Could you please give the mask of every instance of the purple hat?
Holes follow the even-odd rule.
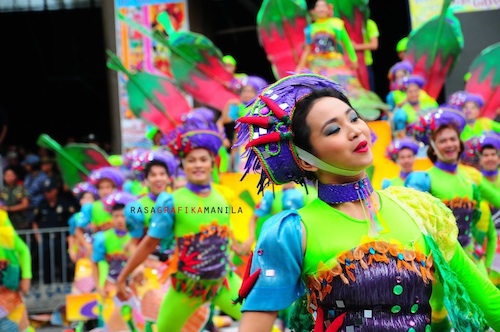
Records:
[[[125,153],[124,157],[123,158],[123,166],[129,170],[133,170],[134,166],[137,166],[136,163],[144,153],[148,152],[150,150],[139,148],[135,149],[133,149]]]
[[[403,77],[398,83],[402,88],[402,89],[406,90],[410,84],[415,84],[421,88],[425,85],[426,82],[424,78],[420,76],[416,75],[410,75],[412,76]]]
[[[473,102],[477,104],[479,108],[483,107],[484,103],[484,101],[483,97],[477,94],[467,93],[464,101],[464,105],[467,102]]]
[[[220,132],[216,124],[212,122],[194,121],[188,121],[178,127],[164,136],[165,143],[170,151],[177,157],[184,158],[191,150],[201,148],[209,150],[214,155],[218,155],[219,150],[222,146],[225,137]]]
[[[500,152],[500,135],[494,132],[489,132],[477,137],[473,137],[465,142],[464,143],[464,151],[461,157],[462,162],[469,165],[479,168],[479,164],[480,156],[482,151],[485,146],[491,146],[499,152]]]
[[[457,91],[450,95],[446,101],[446,104],[451,107],[456,109],[461,110],[465,102],[467,96],[467,92],[465,91]]]
[[[243,87],[248,85],[254,88],[254,90],[258,93],[266,87],[268,86],[268,83],[263,78],[256,76],[247,76],[241,79],[241,86]]]
[[[249,114],[237,120],[238,139],[235,146],[246,144],[246,154],[248,158],[245,167],[245,175],[251,171],[260,171],[261,177],[258,184],[259,194],[269,183],[280,184],[288,183],[292,181],[303,184],[306,176],[305,171],[299,167],[297,147],[292,142],[293,134],[291,130],[291,118],[295,109],[296,102],[312,93],[313,89],[332,88],[342,92],[341,86],[329,79],[315,74],[298,74],[285,77],[270,85],[258,96],[253,104],[249,106]]]
[[[173,176],[179,166],[179,161],[171,152],[167,151],[156,150],[154,151],[150,151],[144,154],[141,159],[142,160],[143,170],[148,162],[155,160],[163,162],[166,165],[169,175]]]
[[[405,60],[403,61],[397,62],[397,63],[393,65],[390,69],[390,77],[389,77],[391,81],[394,80],[396,72],[399,70],[402,70],[408,72],[410,75],[413,71],[413,66],[409,61]]]
[[[114,205],[118,204],[122,204],[125,205],[138,199],[136,196],[126,192],[120,191],[115,191],[108,195],[102,200],[104,208],[107,212],[111,212]]]
[[[75,195],[79,200],[84,193],[88,192],[92,194],[93,194],[94,198],[98,199],[98,192],[96,187],[90,183],[85,181],[83,182],[78,183],[73,187],[72,191],[73,195]]]
[[[416,140],[425,144],[429,144],[429,139],[432,133],[441,126],[451,124],[455,126],[460,134],[466,125],[466,121],[462,112],[460,112],[453,108],[441,107],[430,111],[416,121],[407,126],[407,130],[408,134],[413,136]]]
[[[410,138],[401,138],[403,139],[398,139],[394,141],[387,147],[386,152],[386,157],[396,162],[398,154],[401,150],[406,148],[411,150],[416,155],[419,149],[419,143],[416,141]]]
[[[194,121],[215,122],[215,113],[211,109],[204,107],[198,107],[193,109],[189,112],[183,116],[182,120],[185,124],[185,122]]]
[[[103,167],[92,171],[89,176],[89,182],[95,186],[103,179],[108,179],[112,181],[117,188],[121,188],[123,184],[125,179],[125,175],[118,168],[112,167]]]
[[[500,134],[499,134],[495,132],[489,132],[484,134],[479,137],[478,151],[482,153],[482,150],[485,146],[490,145],[494,147],[499,153],[500,151]]]

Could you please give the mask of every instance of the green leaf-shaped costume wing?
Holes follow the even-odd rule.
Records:
[[[469,69],[471,75],[465,86],[465,90],[469,92],[481,95],[485,102],[484,106],[482,107],[480,116],[493,119],[497,116],[497,112],[500,108],[500,68],[499,64],[500,56],[500,43],[496,43],[484,49],[473,61]]]
[[[289,75],[289,73],[294,71],[300,59],[305,41],[304,30],[310,22],[305,1],[301,0],[264,0],[257,15],[257,26],[259,41],[270,61],[271,61],[276,79],[279,79]]]
[[[39,136],[37,141],[37,145],[51,150],[56,153],[56,161],[61,171],[64,182],[71,188],[80,182],[86,181],[88,175],[93,170],[110,165],[108,159],[108,155],[95,144],[73,143],[67,145],[63,147],[49,136],[46,133]]]
[[[463,48],[463,37],[459,21],[448,7],[451,1],[447,0],[443,6],[443,11],[440,16],[429,21],[410,34],[405,59],[412,63],[414,67],[413,74],[422,76],[427,81],[423,89],[433,98],[437,99],[447,78],[457,61]]]

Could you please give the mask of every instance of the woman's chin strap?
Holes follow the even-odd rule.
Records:
[[[329,164],[321,160],[315,156],[304,150],[296,146],[294,146],[297,152],[298,157],[311,165],[316,167],[324,171],[339,175],[346,176],[352,176],[359,175],[362,171],[355,171],[339,168]]]

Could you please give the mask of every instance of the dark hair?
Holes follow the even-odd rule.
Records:
[[[12,166],[8,166],[3,169],[3,174],[7,173],[5,172],[9,170],[11,171],[15,174],[17,179],[21,178],[20,177],[19,171],[14,167]]]
[[[443,130],[446,129],[450,129],[454,130],[457,134],[460,142],[460,146],[459,157],[459,159],[465,149],[464,143],[460,140],[460,132],[457,128],[457,127],[452,124],[444,124],[446,125],[442,125],[435,130],[431,135],[431,141],[435,141],[436,136]],[[427,154],[428,158],[433,162],[431,163],[435,163],[438,159],[434,149],[430,143],[428,147]]]
[[[144,176],[147,177],[150,173],[153,166],[159,166],[165,168],[166,172],[168,176],[172,176],[171,175],[167,166],[165,163],[165,162],[155,159],[152,160],[146,163],[144,170]]]
[[[314,155],[314,151],[310,139],[311,131],[306,122],[306,118],[316,101],[324,97],[332,97],[342,101],[352,108],[352,106],[346,96],[341,92],[332,88],[323,88],[319,89],[313,89],[311,94],[308,95],[296,102],[294,109],[292,111],[292,124],[291,124],[293,136],[293,144]],[[315,180],[317,178],[314,172],[306,171],[305,170],[306,178],[310,180]]]
[[[480,153],[482,154],[485,149],[491,149],[497,151],[498,154],[500,151],[496,150],[498,149],[496,148],[491,144],[487,144],[483,146],[481,146]]]
[[[125,208],[125,204],[121,203],[115,203],[112,207],[111,211],[116,211],[123,210]]]
[[[338,90],[331,88],[324,88],[320,89],[314,89],[311,94],[308,95],[296,102],[294,110],[292,110],[292,123],[293,143],[307,152],[314,153],[310,139],[311,131],[306,122],[306,118],[316,101],[324,97],[331,97],[336,98],[347,104],[348,106],[352,108],[352,106],[346,96]]]

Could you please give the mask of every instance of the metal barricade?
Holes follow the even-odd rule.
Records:
[[[29,314],[49,313],[65,305],[66,295],[70,293],[74,274],[74,265],[67,253],[67,238],[69,231],[69,227],[63,227],[59,228],[50,228],[34,230],[19,230],[17,232],[29,247],[32,257],[32,270],[33,274],[32,285],[29,294],[25,297],[25,301]]]

